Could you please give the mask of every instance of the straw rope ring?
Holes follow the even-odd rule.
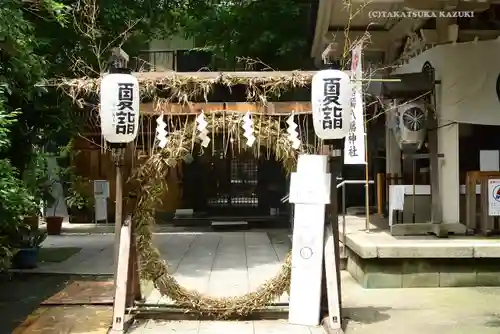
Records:
[[[157,205],[160,197],[167,188],[166,181],[169,170],[193,151],[196,134],[196,121],[186,122],[184,127],[169,134],[167,146],[153,154],[146,162],[136,169],[133,175],[133,180],[139,182],[140,190],[133,216],[135,226],[140,270],[142,279],[151,281],[161,294],[168,297],[178,305],[189,310],[211,315],[221,319],[233,316],[241,316],[246,315],[273,302],[285,292],[289,291],[291,270],[291,253],[288,254],[284,263],[275,277],[271,278],[256,290],[240,296],[218,298],[204,295],[196,291],[189,290],[181,286],[169,271],[167,262],[161,259],[158,249],[153,245],[151,228],[155,225],[154,209]],[[280,121],[269,116],[254,116],[254,135],[257,139],[258,144],[253,150],[256,155],[260,154],[258,146],[263,145],[269,145],[277,161],[281,161],[286,171],[291,172],[296,163],[298,151],[293,149],[285,131],[280,127]],[[241,123],[241,114],[209,116],[207,129],[213,133],[219,133],[225,130],[225,137],[232,143],[239,140],[244,140],[238,127]],[[301,151],[307,152],[308,147],[303,145]],[[259,120],[255,118],[264,118]]]

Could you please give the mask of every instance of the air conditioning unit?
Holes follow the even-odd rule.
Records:
[[[414,102],[407,103],[395,108],[395,112],[392,113],[391,122],[391,128],[393,132],[401,150],[405,153],[413,153],[420,149],[424,143],[426,137],[427,127],[428,109],[424,101],[416,101]]]

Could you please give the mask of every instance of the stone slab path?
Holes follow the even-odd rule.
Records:
[[[322,327],[315,327],[299,326],[288,324],[286,320],[268,320],[240,322],[232,321],[169,321],[171,322],[149,320],[135,326],[128,331],[129,334],[155,334],[166,333],[189,334],[222,334],[226,333],[249,334],[324,334],[325,332]]]
[[[500,288],[496,287],[448,288],[413,288],[391,289],[364,289],[345,271],[341,271],[342,282],[343,314],[345,318],[345,334],[385,334],[389,333],[420,334],[496,334],[500,333]],[[306,327],[287,324],[286,320],[242,322],[192,321],[184,321],[158,322],[151,319],[138,324],[128,332],[134,334],[176,333],[181,334],[221,334],[226,333],[259,334],[320,334],[325,333],[321,327]]]
[[[273,232],[184,232],[156,233],[152,239],[165,260],[169,263],[171,272],[184,287],[214,296],[234,296],[241,295],[254,290],[263,283],[277,274],[290,248],[290,241],[286,231],[275,231]],[[82,247],[81,251],[61,263],[44,263],[30,272],[57,273],[87,275],[104,275],[113,273],[113,244],[114,238],[112,234],[92,235],[71,235],[49,236],[42,246],[47,247]],[[147,303],[171,304],[171,301],[162,296],[156,289],[147,294]],[[278,302],[288,302],[288,296],[283,296]]]

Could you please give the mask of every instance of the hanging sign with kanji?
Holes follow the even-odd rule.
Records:
[[[362,42],[359,42],[353,49],[352,53],[351,72],[351,78],[353,83],[352,108],[352,115],[349,128],[349,131],[345,141],[344,154],[344,164],[366,164],[365,147],[365,138],[364,105],[362,89]]]
[[[319,138],[324,140],[333,139],[341,139],[347,136],[351,119],[351,98],[353,90],[349,76],[345,72],[337,70],[323,70],[316,73],[312,79],[311,92],[311,97],[314,131]]]
[[[139,107],[140,103],[139,88],[139,84],[137,78],[131,74],[117,73],[112,73],[104,76],[101,81],[100,94],[100,114],[102,135],[107,142],[114,143],[128,143],[133,141],[137,136],[139,124]]]

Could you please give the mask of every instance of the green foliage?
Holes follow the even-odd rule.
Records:
[[[212,1],[196,0],[190,0],[185,14],[182,28],[186,35],[194,37],[197,43],[229,65],[239,57],[248,58],[261,61],[260,65],[270,66],[266,69],[298,69],[303,67],[305,59],[309,58],[307,44],[310,33],[309,29],[310,3],[302,0],[283,0],[277,1],[259,0],[219,1],[216,5]]]
[[[37,230],[27,230],[26,232],[19,235],[19,237],[14,244],[17,249],[30,248],[39,248],[41,244],[45,241],[47,237],[47,233]]]
[[[27,236],[21,217],[37,213],[39,202],[53,203],[51,192],[54,181],[50,180],[47,165],[47,155],[51,147],[66,146],[80,129],[74,110],[74,101],[54,89],[49,89],[42,84],[53,77],[98,76],[105,70],[111,47],[121,46],[132,59],[148,46],[149,40],[167,38],[175,34],[182,34],[195,39],[198,46],[213,53],[229,70],[235,67],[240,57],[256,60],[257,69],[268,66],[276,70],[301,68],[308,53],[307,42],[309,31],[310,4],[301,0],[246,0],[224,1],[189,0],[41,0],[37,1],[15,0],[3,0],[0,9],[0,267],[9,260],[20,235]],[[57,171],[66,194],[68,206],[80,209],[88,205],[89,198],[85,194],[90,181],[76,176],[72,168],[63,165]],[[30,234],[29,240],[40,240]]]
[[[2,2],[0,9],[0,270],[5,269],[20,242],[19,237],[28,235],[28,230],[22,221],[23,217],[36,211],[37,192],[28,188],[21,176],[30,163],[34,149],[39,144],[44,144],[45,138],[68,110],[59,108],[53,94],[48,94],[47,89],[39,85],[46,76],[49,65],[45,55],[38,51],[45,41],[38,38],[39,28],[34,21],[55,22],[64,23],[64,7],[52,0],[32,1],[8,0]],[[55,111],[46,114],[42,112],[49,106]],[[38,237],[27,238],[37,243]]]
[[[0,235],[7,234],[17,230],[18,226],[23,215],[33,209],[33,201],[34,197],[30,194],[24,183],[20,178],[18,171],[11,164],[9,159],[0,159]],[[9,137],[12,126],[16,123],[15,117],[16,113],[13,112],[9,113],[4,110],[4,95],[0,90],[0,153],[9,148],[10,142]]]

